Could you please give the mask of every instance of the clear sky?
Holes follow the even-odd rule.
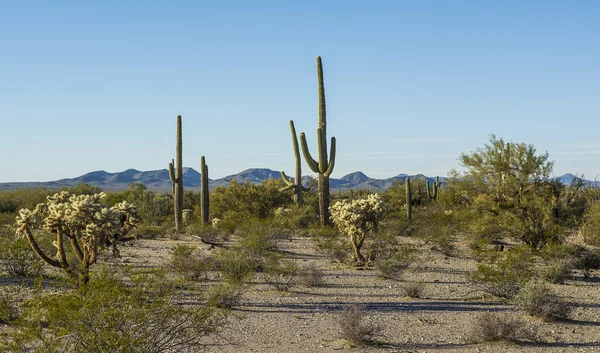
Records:
[[[492,133],[507,140],[530,143],[555,161],[554,174],[578,173],[592,179],[600,173],[600,1],[355,1],[351,0],[255,1],[0,1],[0,182],[53,180],[78,176],[91,171],[153,170],[166,168],[175,153],[175,118],[183,115],[184,165],[199,169],[200,156],[205,154],[212,179],[255,167],[282,170],[293,176],[294,161],[288,122],[293,118],[298,132],[305,131],[312,151],[316,155],[317,100],[316,55],[323,57],[327,103],[328,135],[337,137],[338,149],[334,178],[359,170],[371,177],[384,178],[402,173],[446,176],[449,169],[458,168],[458,156],[482,146]],[[303,174],[313,175],[303,161]]]

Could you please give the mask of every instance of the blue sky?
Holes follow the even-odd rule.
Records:
[[[600,112],[600,3],[596,1],[325,1],[146,1],[61,2],[1,1],[0,11],[0,182],[53,180],[72,177],[96,170],[115,172],[127,169],[152,170],[165,168],[175,153],[175,116],[183,115],[184,165],[199,169],[200,155],[205,155],[213,179],[254,167],[282,170],[293,176],[294,161],[288,123],[293,118],[298,132],[305,131],[312,150],[316,150],[317,102],[315,56],[323,57],[328,114],[328,135],[337,137],[338,153],[333,178],[358,170],[372,177],[383,178],[403,173],[445,176],[451,168],[458,168],[458,155],[482,147],[492,133],[507,140],[530,143],[555,161],[554,174],[578,173],[592,179],[600,173],[600,142],[598,131]],[[313,174],[304,163],[303,174]]]

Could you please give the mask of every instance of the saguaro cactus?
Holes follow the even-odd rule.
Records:
[[[290,120],[290,128],[292,137],[292,141],[295,159],[295,176],[294,181],[287,177],[284,171],[280,172],[283,180],[288,185],[279,189],[281,191],[293,190],[294,195],[293,198],[295,203],[299,205],[302,203],[302,191],[306,189],[302,185],[301,160],[296,132],[293,120]]]
[[[304,132],[300,134],[300,138],[303,154],[306,161],[311,170],[318,174],[318,186],[319,202],[320,222],[323,226],[329,223],[329,177],[333,170],[335,161],[336,145],[335,137],[331,137],[330,153],[328,161],[327,148],[326,125],[326,107],[321,56],[317,56],[317,63],[318,89],[318,126],[317,130],[318,146],[318,162],[313,159],[309,151]]]
[[[439,177],[436,177],[436,179],[434,183],[432,189],[429,182],[429,180],[426,180],[426,184],[427,192],[428,196],[431,200],[436,201],[438,196],[439,190],[439,188],[441,184],[439,180]]]
[[[180,115],[177,116],[176,135],[176,169],[172,161],[169,165],[169,174],[172,184],[173,182],[174,200],[174,214],[176,231],[180,232],[182,230],[183,194],[183,183],[182,150],[182,120]]]
[[[410,178],[407,177],[405,180],[406,201],[406,207],[407,217],[410,221],[412,218],[412,191],[411,187]]]
[[[208,171],[208,167],[205,162],[205,157],[201,155],[201,164],[200,168],[201,174],[200,193],[201,201],[201,211],[202,219],[203,223],[208,224],[209,222],[209,186]]]

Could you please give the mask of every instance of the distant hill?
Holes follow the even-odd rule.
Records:
[[[171,191],[171,183],[167,169],[148,171],[140,171],[133,169],[128,169],[122,172],[110,173],[103,171],[94,171],[74,178],[45,182],[26,182],[0,183],[0,190],[10,190],[28,188],[38,188],[57,189],[74,186],[81,183],[85,183],[99,187],[106,191],[115,191],[127,189],[132,182],[144,184],[149,190],[160,191]],[[428,180],[432,181],[436,178],[428,177],[422,174],[413,175],[401,174],[385,179],[378,179],[370,178],[362,172],[358,171],[346,175],[338,179],[330,177],[330,186],[332,190],[364,189],[376,191],[385,191],[397,181],[404,181],[407,176],[413,180]],[[259,183],[267,179],[281,179],[280,172],[265,168],[251,168],[236,174],[213,180],[209,178],[209,185],[211,189],[217,186],[225,186],[234,180],[240,183],[246,182]],[[184,184],[186,189],[199,188],[200,178],[200,173],[192,168],[183,168]],[[565,185],[570,184],[575,177],[573,174],[567,173],[557,178]],[[304,185],[308,184],[310,177],[304,175],[303,180]]]

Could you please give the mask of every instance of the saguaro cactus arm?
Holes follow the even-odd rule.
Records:
[[[318,162],[311,156],[306,139],[305,133],[301,133],[300,136],[300,141],[304,158],[308,165],[311,170],[316,173],[320,173]]]
[[[326,171],[324,173],[325,176],[329,177],[333,171],[335,163],[336,149],[336,141],[335,137],[331,137],[331,143],[330,150],[328,167]]]

